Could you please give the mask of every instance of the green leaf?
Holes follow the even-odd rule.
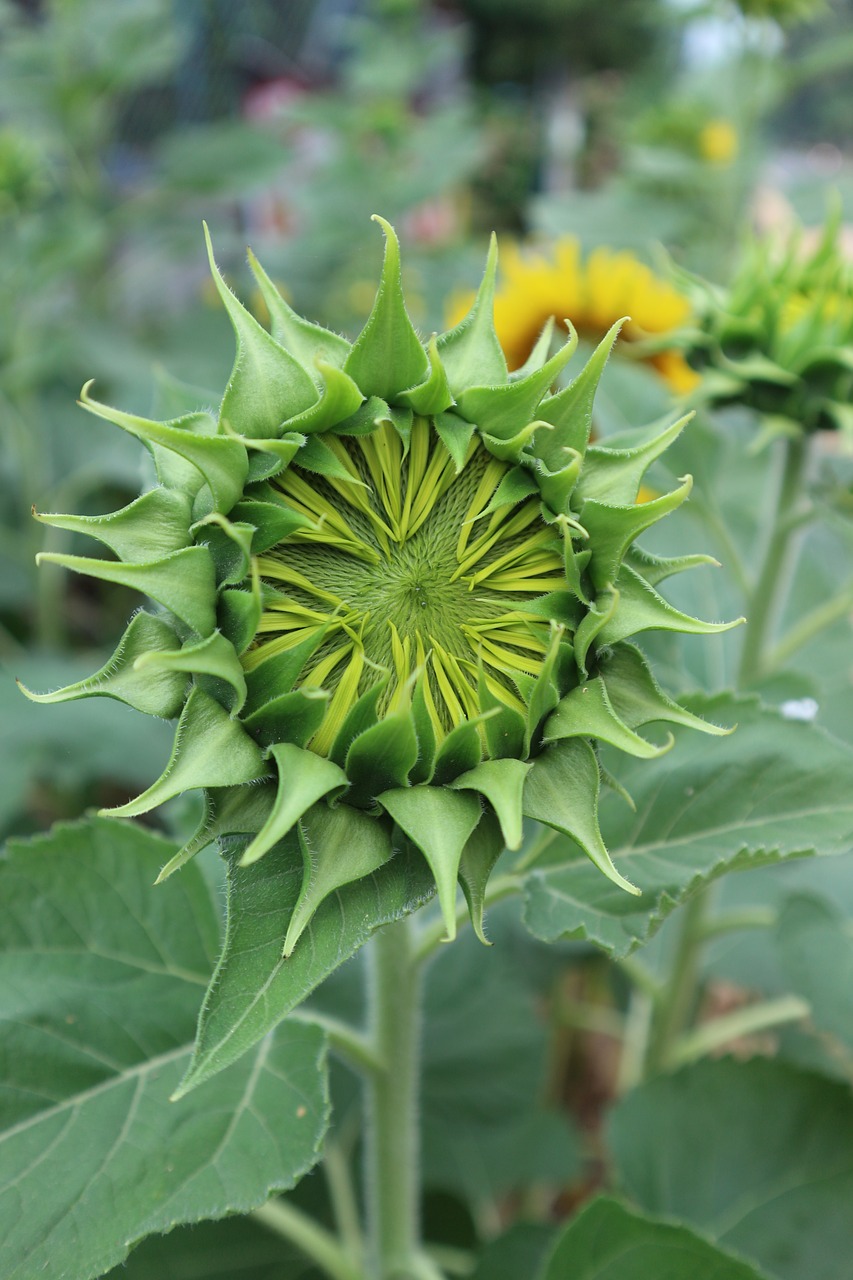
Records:
[[[599,591],[605,589],[615,581],[627,549],[640,534],[682,504],[688,497],[692,488],[692,477],[687,476],[678,489],[644,503],[621,507],[590,499],[584,502],[581,518],[590,539],[591,557],[589,571],[594,587]]]
[[[618,778],[636,800],[637,814],[632,814],[617,798],[605,808],[602,825],[608,847],[619,864],[642,891],[642,897],[629,899],[613,890],[569,845],[559,841],[549,850],[549,864],[528,879],[525,921],[535,935],[549,942],[561,938],[585,938],[620,958],[653,936],[668,915],[703,885],[729,871],[758,867],[794,857],[845,852],[853,840],[853,794],[850,787],[853,750],[806,723],[787,720],[751,699],[722,696],[693,704],[715,721],[739,725],[733,735],[710,740],[676,729],[677,745],[664,761],[619,763]]]
[[[614,885],[630,894],[639,894],[639,890],[616,869],[601,835],[598,819],[598,802],[600,779],[598,763],[590,744],[582,739],[571,739],[548,746],[535,760],[526,780],[524,792],[524,813],[571,837],[594,865]]]
[[[339,767],[329,760],[289,743],[279,743],[271,746],[269,753],[274,760],[278,771],[278,788],[273,808],[264,826],[244,851],[241,865],[247,866],[261,858],[279,841],[287,835],[306,811],[321,798],[331,792],[339,792],[347,786],[347,777]]]
[[[401,404],[410,408],[417,414],[428,416],[442,413],[454,403],[454,398],[448,384],[447,376],[441,362],[436,345],[436,335],[432,336],[427,347],[427,355],[429,362],[429,375],[420,385],[400,394],[397,398]]]
[[[143,561],[157,559],[190,545],[191,504],[187,496],[179,491],[160,487],[146,493],[115,513],[101,516],[87,516],[33,513],[39,521],[52,527],[83,533],[95,538],[109,547],[121,561]]]
[[[473,424],[467,423],[455,413],[446,412],[435,415],[433,422],[437,435],[453,460],[457,476],[461,471],[467,458],[470,444],[475,430]]]
[[[518,1280],[520,1276],[537,1278],[552,1246],[555,1230],[552,1226],[530,1223],[517,1223],[487,1245],[480,1256],[478,1265],[469,1280]]]
[[[452,392],[456,394],[472,385],[490,386],[507,382],[506,362],[494,325],[494,299],[498,252],[496,235],[492,234],[483,278],[471,309],[466,317],[454,328],[440,335],[437,340],[438,349]]]
[[[605,365],[623,324],[621,319],[611,327],[581,371],[569,385],[541,403],[537,410],[538,417],[556,427],[552,433],[542,433],[537,440],[536,454],[552,468],[564,461],[561,451],[568,447],[581,454],[585,453],[591,430],[594,399]]]
[[[170,1231],[168,1235],[152,1236],[135,1247],[126,1261],[107,1275],[104,1280],[234,1280],[280,1280],[314,1280],[311,1262],[293,1246],[252,1217],[233,1216],[220,1221],[207,1221]]]
[[[161,617],[140,611],[132,619],[113,654],[104,666],[92,676],[47,694],[34,694],[19,682],[19,687],[28,699],[41,704],[52,704],[96,696],[104,696],[123,702],[144,713],[170,719],[178,715],[183,705],[187,682],[186,676],[179,671],[167,670],[140,673],[136,663],[150,654],[171,651],[179,640],[172,627]]]
[[[132,415],[95,401],[88,394],[89,382],[83,388],[79,403],[90,412],[121,428],[147,445],[172,452],[194,467],[209,488],[215,509],[227,512],[241,495],[248,471],[248,460],[244,446],[237,439],[203,433],[193,429],[199,419],[204,423],[208,415],[193,415],[166,424]]]
[[[471,386],[458,393],[457,398],[460,413],[483,433],[502,441],[509,441],[533,418],[543,397],[574,352],[574,345],[570,340],[540,369],[519,380],[491,386]]]
[[[304,873],[301,891],[288,927],[283,950],[284,957],[289,957],[322,902],[338,889],[379,870],[392,857],[392,846],[388,824],[343,804],[331,810],[326,804],[317,804],[307,811],[300,820],[298,830],[300,845],[304,861]]]
[[[173,1105],[168,1100],[189,1060],[198,1004],[216,952],[219,930],[214,900],[199,870],[190,866],[166,888],[151,887],[157,868],[174,847],[149,831],[115,821],[89,820],[28,842],[15,842],[0,869],[0,972],[4,1081],[0,1106],[0,1266],[6,1280],[59,1275],[91,1280],[121,1261],[136,1240],[182,1223],[248,1210],[265,1202],[272,1191],[289,1187],[315,1162],[328,1118],[322,1035],[314,1027],[284,1026],[251,1056],[189,1099]]]
[[[236,337],[236,357],[220,409],[220,423],[226,423],[233,432],[251,438],[269,439],[281,434],[282,424],[312,406],[319,397],[312,378],[300,362],[274,340],[242,306],[223,280],[215,264],[209,232],[206,223],[204,229],[212,279],[230,319]]]
[[[585,1206],[561,1233],[540,1280],[610,1280],[715,1280],[762,1280],[762,1274],[748,1263],[722,1250],[687,1228],[670,1222],[658,1222],[608,1197],[600,1196]]]
[[[498,818],[506,847],[512,850],[518,849],[522,841],[522,799],[525,781],[531,764],[511,759],[485,760],[468,772],[456,778],[450,785],[454,789],[478,791],[489,802]]]
[[[346,774],[352,786],[352,803],[365,804],[372,802],[380,793],[396,786],[405,786],[410,773],[418,760],[418,744],[410,712],[405,709],[386,716],[382,721],[361,733],[349,747],[346,758]]]
[[[102,812],[113,816],[130,817],[141,815],[185,791],[199,788],[235,785],[266,777],[269,771],[257,746],[248,736],[238,721],[231,718],[218,702],[197,686],[191,691],[177,725],[172,753],[161,777],[137,798],[123,805]]]
[[[482,816],[481,804],[474,796],[449,791],[444,787],[421,786],[386,791],[377,797],[379,802],[424,855],[433,873],[448,939],[456,937],[456,891],[460,862],[466,842]]]
[[[784,971],[796,993],[805,997],[811,1007],[812,1020],[819,1031],[828,1032],[853,1049],[853,1005],[850,1000],[853,983],[853,941],[848,922],[833,903],[824,898],[806,894],[795,894],[785,900],[776,925],[776,941]]]
[[[578,494],[585,500],[594,499],[614,505],[635,504],[644,474],[654,460],[663,454],[678,437],[693,415],[686,415],[644,443],[630,448],[616,448],[603,445],[591,445],[586,451],[578,485]]]
[[[321,982],[362,946],[376,929],[413,911],[433,894],[434,887],[421,857],[413,851],[400,851],[377,872],[343,888],[320,906],[288,959],[282,957],[282,947],[303,880],[303,859],[293,832],[259,861],[247,867],[240,866],[241,843],[228,851],[228,921],[222,954],[202,1009],[193,1061],[180,1088],[187,1092],[229,1065],[264,1037]]]
[[[420,384],[428,373],[429,365],[426,352],[407,314],[401,283],[399,242],[393,229],[384,219],[374,215],[373,220],[379,222],[385,235],[385,256],[378,290],[371,314],[347,357],[344,368],[366,396],[376,396],[388,401],[395,401],[399,394]]]
[[[707,1061],[668,1077],[659,1077],[636,1089],[619,1104],[611,1119],[610,1140],[620,1186],[646,1211],[657,1216],[680,1219],[783,1280],[847,1280],[853,1240],[853,1219],[849,1211],[853,1190],[853,1100],[848,1086],[776,1062],[755,1058],[747,1062]]]
[[[252,251],[248,250],[248,261],[260,289],[270,315],[270,327],[272,335],[276,342],[292,354],[304,368],[311,369],[318,358],[338,367],[342,366],[351,348],[351,344],[344,338],[299,316],[287,303],[260,264]]]
[[[130,564],[55,553],[38,553],[36,563],[52,563],[103,581],[117,583],[141,592],[161,604],[200,636],[210,635],[216,624],[214,607],[216,587],[213,562],[207,547],[195,546],[174,552],[162,559],[142,564]]]
[[[196,674],[209,676],[230,686],[231,693],[228,697],[229,709],[233,715],[238,714],[244,704],[246,695],[246,683],[242,667],[231,643],[218,630],[206,639],[180,649],[162,650],[149,650],[140,654],[134,661],[135,671],[165,671]]]

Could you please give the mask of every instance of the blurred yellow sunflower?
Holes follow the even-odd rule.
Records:
[[[511,244],[502,251],[501,278],[495,298],[495,326],[510,369],[522,367],[546,323],[552,316],[560,324],[567,316],[582,335],[595,340],[603,336],[618,318],[630,316],[621,334],[629,341],[658,336],[682,326],[691,312],[688,301],[677,290],[629,252],[599,246],[584,259],[577,238],[568,236],[557,238],[550,255]],[[644,358],[644,362],[654,367],[678,395],[693,389],[697,378],[678,351],[663,350]],[[448,305],[448,323],[453,326],[471,306],[472,294],[453,294]]]

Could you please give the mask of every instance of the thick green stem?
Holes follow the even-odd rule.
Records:
[[[695,1001],[705,919],[709,903],[709,891],[707,887],[695,894],[683,908],[680,931],[667,986],[662,990],[654,1015],[646,1062],[647,1074],[666,1069],[669,1064],[673,1046],[690,1019]]]
[[[767,648],[772,638],[789,584],[789,572],[794,533],[799,525],[797,508],[800,498],[808,454],[808,441],[804,434],[784,440],[785,453],[774,514],[763,559],[752,595],[745,630],[738,679],[739,687],[749,686],[765,673]]]
[[[415,961],[413,926],[408,918],[379,930],[369,946],[369,1015],[376,1056],[385,1065],[365,1081],[367,1119],[365,1141],[367,1213],[372,1268],[377,1280],[403,1280],[421,1271],[419,1202],[420,1188],[419,1113],[421,998],[419,967]]]

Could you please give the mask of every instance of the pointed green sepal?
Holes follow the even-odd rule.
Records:
[[[538,488],[545,506],[557,517],[567,517],[570,511],[570,500],[581,475],[584,460],[580,453],[566,447],[563,451],[563,465],[553,471],[540,459],[535,459],[535,473],[538,479]]]
[[[493,456],[499,460],[517,464],[521,462],[522,458],[536,433],[543,430],[550,431],[550,425],[535,419],[513,435],[505,438],[496,436],[488,432],[482,432],[480,437],[483,444]]]
[[[638,546],[633,546],[626,552],[624,563],[628,565],[651,585],[655,586],[669,577],[692,568],[708,565],[719,568],[721,563],[710,555],[700,554],[693,554],[677,557],[664,557],[658,556]]]
[[[252,439],[244,436],[238,437],[249,451],[249,463],[248,482],[266,479],[285,469],[306,443],[307,437],[299,433],[290,432],[278,439]]]
[[[435,878],[441,910],[445,925],[447,941],[456,937],[456,891],[459,868],[464,847],[482,816],[480,802],[473,795],[430,786],[418,786],[390,790],[378,796],[378,801],[412,842],[421,850]]]
[[[316,366],[322,378],[322,397],[315,404],[285,422],[283,428],[284,432],[296,432],[307,435],[325,431],[350,418],[359,409],[365,398],[359,388],[350,376],[335,366],[323,360],[317,360]]]
[[[213,559],[217,581],[220,586],[234,586],[242,583],[249,574],[255,529],[252,525],[238,521],[233,521],[215,511],[194,524],[193,528],[197,544],[207,546]]]
[[[452,411],[436,414],[433,420],[436,433],[454,462],[457,475],[461,472],[468,457],[472,438],[475,430],[474,425],[465,421]]]
[[[257,632],[262,612],[262,602],[257,575],[253,574],[252,590],[228,589],[221,592],[218,600],[217,609],[219,626],[223,634],[232,645],[238,655],[244,654],[252,642]]]
[[[270,330],[273,338],[279,345],[293,355],[304,369],[313,369],[317,358],[341,368],[351,348],[349,341],[317,324],[308,321],[298,315],[287,303],[260,264],[252,251],[248,250],[247,257],[270,316]]]
[[[528,497],[538,492],[539,486],[531,471],[526,467],[514,466],[502,478],[490,502],[476,517],[478,521],[503,507],[516,505]]]
[[[688,711],[666,695],[657,683],[643,654],[633,645],[622,643],[607,652],[601,660],[601,679],[606,686],[611,705],[621,721],[633,729],[655,722],[666,722],[680,725],[716,736],[725,736],[734,731],[730,728],[717,726]]]
[[[268,819],[244,852],[240,860],[241,867],[257,861],[290,832],[305,812],[318,801],[331,793],[340,794],[347,786],[347,776],[331,761],[289,743],[277,743],[269,749],[279,772],[276,797]]]
[[[587,612],[577,629],[574,638],[574,651],[578,669],[583,676],[587,674],[587,656],[593,643],[614,616],[619,604],[619,593],[613,590],[602,592],[589,607]]]
[[[525,720],[521,713],[499,698],[489,687],[484,674],[481,661],[478,671],[478,699],[481,711],[493,713],[484,719],[484,729],[489,755],[492,759],[517,758],[523,754],[526,727]]]
[[[210,844],[231,835],[255,835],[262,827],[270,814],[275,794],[273,783],[259,783],[236,786],[209,788],[204,791],[204,815],[195,833],[161,870],[154,884],[161,883]]]
[[[524,792],[524,814],[570,837],[601,871],[616,885],[632,894],[639,895],[641,891],[624,878],[615,867],[603,841],[598,823],[598,801],[600,785],[599,767],[592,747],[584,739],[573,739],[548,746],[535,760],[526,780]]]
[[[418,747],[418,758],[409,775],[409,781],[411,785],[431,782],[434,771],[437,741],[434,723],[427,704],[426,687],[427,675],[423,667],[419,672],[412,694],[411,714]]]
[[[234,521],[251,526],[253,530],[250,549],[252,555],[260,555],[275,545],[285,540],[298,530],[312,527],[312,523],[307,517],[280,504],[266,501],[246,500],[237,504],[230,513],[230,518]]]
[[[216,586],[213,561],[207,548],[194,546],[177,551],[162,559],[142,564],[130,564],[55,553],[38,553],[36,563],[52,563],[103,581],[117,583],[141,592],[161,604],[200,636],[210,635],[216,624],[214,605]]]
[[[246,672],[247,690],[247,711],[254,711],[262,707],[279,695],[291,691],[307,661],[325,639],[327,632],[327,627],[318,627],[316,632],[292,647],[274,655]]]
[[[427,347],[427,354],[429,362],[429,375],[421,384],[399,394],[397,398],[399,403],[410,408],[419,415],[430,416],[446,411],[454,402],[454,397],[449,387],[447,377],[438,353],[436,336],[433,335]]]
[[[33,702],[48,704],[59,703],[92,696],[105,696],[123,702],[144,713],[167,719],[176,717],[183,706],[187,683],[186,675],[171,671],[155,672],[149,675],[141,675],[134,665],[141,657],[153,652],[172,650],[179,642],[179,637],[165,619],[140,611],[134,616],[109,661],[94,675],[51,693],[35,694],[18,682],[21,692]]]
[[[370,396],[350,417],[335,425],[334,435],[353,436],[358,436],[372,433],[382,422],[388,420],[390,411],[386,401],[376,396]]]
[[[677,489],[644,503],[627,506],[615,506],[593,499],[584,502],[581,518],[590,538],[591,559],[588,570],[594,586],[598,590],[604,590],[615,581],[626,551],[637,536],[682,504],[690,494],[693,482],[691,476],[686,476]]]
[[[618,579],[618,605],[600,627],[599,639],[602,644],[613,644],[646,630],[659,630],[701,635],[724,632],[744,622],[744,617],[723,623],[704,622],[680,611],[666,601],[634,571],[623,564]]]
[[[190,693],[177,726],[172,754],[161,777],[141,795],[127,804],[100,812],[108,816],[133,817],[146,813],[178,794],[198,788],[236,785],[267,777],[269,770],[258,747],[248,736],[237,720],[231,718],[218,702],[196,686]]]
[[[546,716],[556,707],[559,699],[558,679],[559,661],[561,647],[565,644],[563,628],[552,623],[549,644],[538,673],[535,679],[530,680],[529,689],[524,695],[527,705],[523,758],[529,757],[532,749],[537,743],[537,732]]]
[[[449,785],[454,778],[475,768],[482,758],[482,745],[480,735],[481,716],[463,722],[452,729],[443,740],[439,746],[435,757],[432,782],[437,786]]]
[[[643,476],[653,461],[664,453],[692,419],[693,414],[687,414],[648,441],[636,447],[621,449],[592,444],[586,451],[583,469],[578,482],[578,493],[584,500],[596,499],[615,506],[632,504],[636,502]]]
[[[91,380],[82,389],[79,402],[83,408],[121,428],[147,445],[170,451],[195,468],[210,491],[215,509],[227,512],[241,496],[248,472],[248,460],[245,449],[238,439],[204,433],[193,429],[193,425],[207,425],[207,415],[197,414],[169,423],[162,423],[129,414],[100,403],[88,396]]]
[[[178,649],[151,651],[141,654],[135,661],[134,666],[137,671],[167,671],[208,676],[229,686],[228,707],[232,715],[237,715],[244,705],[246,694],[246,684],[243,670],[234,648],[221,632],[215,630],[212,635],[198,643]]]
[[[328,753],[329,758],[343,768],[350,747],[356,738],[379,722],[378,704],[390,681],[390,673],[386,672],[380,679],[359,697],[348,711]]]
[[[638,758],[653,758],[664,753],[673,745],[674,739],[669,734],[669,741],[660,748],[645,740],[624,722],[612,705],[606,685],[599,676],[575,688],[562,699],[546,723],[543,738],[545,742],[575,738],[595,738]]]
[[[255,739],[267,748],[279,743],[286,743],[304,749],[320,727],[328,710],[330,695],[326,690],[305,687],[275,696],[258,709],[243,717],[243,723]]]
[[[408,316],[402,291],[399,243],[391,224],[374,214],[372,219],[380,224],[385,235],[385,255],[379,286],[371,314],[347,357],[344,368],[366,396],[374,395],[389,401],[396,401],[399,394],[420,384],[428,374],[429,364],[425,350]]]
[[[204,231],[212,279],[230,319],[236,338],[235,362],[220,406],[220,422],[227,422],[232,431],[250,438],[270,438],[278,435],[282,424],[313,405],[318,398],[318,392],[310,375],[299,361],[275,341],[240,303],[222,279],[215,262],[208,228],[205,223]]]
[[[404,787],[418,758],[418,744],[409,708],[387,716],[377,724],[361,733],[350,745],[346,759],[346,773],[352,785],[351,802],[360,806],[369,805],[379,793],[395,787]]]
[[[392,857],[393,851],[388,821],[369,816],[344,803],[333,809],[322,803],[315,805],[304,814],[298,825],[299,841],[304,863],[302,886],[289,923],[283,950],[284,957],[289,957],[322,902],[343,886],[375,873]]]
[[[541,403],[537,410],[538,417],[554,425],[555,430],[549,435],[543,434],[538,439],[536,453],[551,467],[560,467],[560,450],[569,447],[582,454],[586,451],[591,430],[594,398],[606,363],[624,321],[619,319],[610,329],[576,378],[565,388]]]
[[[493,813],[486,811],[466,843],[461,857],[458,876],[468,907],[472,926],[478,939],[485,945],[491,945],[484,933],[484,919],[485,893],[491,873],[504,848],[504,840],[499,822]]]
[[[310,472],[341,481],[350,486],[356,486],[367,488],[366,484],[355,476],[341,461],[321,436],[308,436],[295,459],[298,466]]]
[[[49,526],[89,535],[109,547],[121,561],[153,560],[190,545],[191,504],[187,496],[176,490],[159,487],[146,493],[118,511],[102,516],[83,516],[32,512],[36,519]]]
[[[509,381],[513,382],[521,380],[530,374],[539,371],[546,363],[553,340],[556,323],[556,316],[549,316],[524,363],[509,374]],[[567,320],[573,352],[577,345],[577,333]]]
[[[522,844],[522,799],[525,780],[531,764],[515,759],[493,759],[482,762],[469,772],[455,779],[450,785],[454,790],[473,790],[481,794],[492,807],[497,817],[506,847],[511,850],[517,850]]]
[[[520,424],[525,424],[538,415],[537,409],[542,399],[572,355],[575,346],[569,340],[543,367],[517,381],[494,386],[471,386],[457,395],[460,413],[469,421],[475,423],[482,433],[504,441],[517,436]]]
[[[490,242],[484,275],[471,310],[457,326],[437,338],[437,345],[450,387],[455,396],[471,385],[490,386],[505,383],[508,377],[505,357],[494,326],[494,297],[498,256],[497,239],[493,233]]]

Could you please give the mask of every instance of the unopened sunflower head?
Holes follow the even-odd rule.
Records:
[[[583,337],[597,341],[606,335],[616,321],[623,320],[622,339],[634,344],[633,352],[642,350],[636,343],[656,338],[654,350],[641,357],[680,395],[692,389],[697,379],[679,352],[668,348],[664,336],[686,322],[690,312],[689,300],[668,281],[661,278],[631,252],[600,246],[585,256],[576,236],[559,236],[549,252],[535,246],[510,244],[502,253],[501,275],[494,299],[495,328],[511,371],[526,365],[547,323],[566,328],[566,316]],[[462,318],[471,301],[471,295],[459,293],[450,300],[448,317],[452,323]]]
[[[839,244],[839,214],[830,217],[820,239],[813,248],[806,248],[799,230],[783,242],[755,241],[749,246],[729,288],[722,289],[695,278],[690,282],[694,306],[693,326],[677,340],[702,377],[694,398],[707,404],[741,404],[763,415],[767,435],[839,429],[853,436],[853,265],[844,257]]]
[[[575,343],[511,378],[493,327],[494,246],[479,294],[461,324],[423,344],[404,308],[397,239],[384,222],[387,252],[373,311],[354,344],[295,316],[251,258],[272,322],[267,334],[224,285],[210,256],[215,283],[237,335],[237,357],[217,416],[199,410],[167,423],[147,420],[99,404],[84,388],[82,405],[140,439],[152,452],[160,483],[123,510],[103,518],[40,515],[47,524],[91,534],[113,550],[116,560],[50,554],[41,558],[145,592],[155,605],[135,614],[111,661],[90,679],[39,700],[106,695],[179,723],[165,772],[142,796],[110,813],[137,816],[190,788],[204,788],[207,814],[198,832],[163,870],[167,875],[215,838],[242,835],[242,864],[252,864],[273,850],[303,860],[304,880],[284,945],[289,955],[322,900],[338,888],[381,869],[404,844],[418,848],[432,871],[449,935],[454,932],[456,884],[461,883],[480,934],[485,883],[503,847],[519,848],[524,816],[569,834],[612,882],[631,890],[610,859],[598,828],[599,741],[645,758],[663,751],[638,732],[648,722],[669,721],[719,733],[663,695],[630,637],[651,628],[701,633],[722,629],[679,613],[656,591],[661,579],[708,558],[660,559],[634,548],[634,538],[686,499],[691,479],[643,506],[635,502],[643,474],[681,430],[683,421],[630,450],[588,444],[593,395],[618,325],[567,388],[550,392]]]

